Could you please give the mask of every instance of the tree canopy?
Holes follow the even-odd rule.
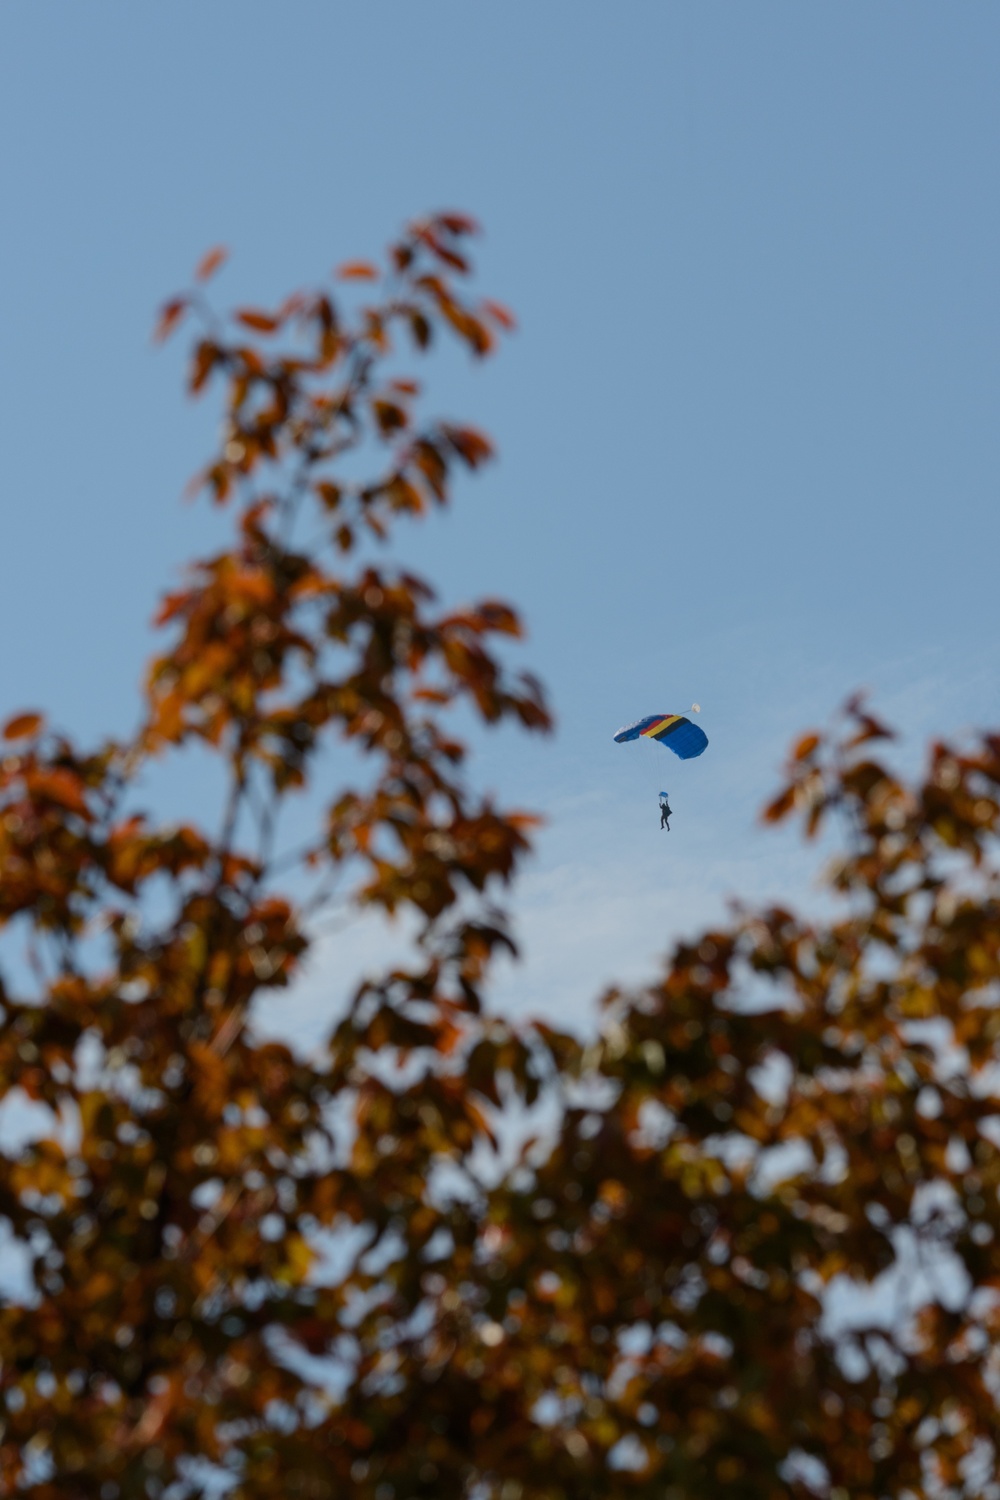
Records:
[[[533,818],[475,792],[453,710],[543,733],[551,722],[539,683],[507,666],[519,615],[498,599],[443,610],[426,581],[372,552],[397,543],[397,521],[450,502],[456,473],[490,459],[490,439],[469,425],[427,419],[409,365],[449,334],[479,359],[492,354],[512,315],[467,291],[469,219],[446,213],[411,224],[380,266],[352,261],[324,288],[221,317],[206,293],[223,253],[206,256],[189,291],[164,307],[159,333],[193,330],[189,389],[218,392],[224,414],[219,446],[195,484],[234,521],[229,548],[197,562],[159,610],[163,646],[151,664],[137,736],[82,749],[32,711],[8,720],[0,772],[0,915],[9,957],[0,992],[0,1095],[13,1106],[33,1103],[31,1139],[0,1143],[0,1222],[26,1288],[0,1305],[1,1492],[36,1497],[465,1497],[483,1500],[996,1496],[1000,1302],[1000,895],[996,860],[1000,737],[932,747],[924,775],[906,780],[882,755],[889,731],[855,700],[838,731],[801,739],[767,815],[835,836],[826,915],[740,908],[729,924],[678,946],[654,984],[607,995],[590,1039],[490,1012],[485,987],[495,955],[513,946],[501,896],[528,847]],[[314,1059],[254,1033],[254,998],[293,982],[331,892],[358,906],[418,918],[416,958],[361,985]],[[196,744],[222,767],[226,790],[215,827],[159,822],[140,808],[144,768]],[[284,848],[282,810],[308,789],[312,836]],[[537,1136],[513,1147],[516,1117],[538,1106]],[[318,772],[333,744],[346,771],[333,789]]]

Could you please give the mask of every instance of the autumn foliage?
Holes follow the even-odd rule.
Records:
[[[1000,1370],[1000,912],[996,858],[1000,738],[932,750],[925,778],[911,785],[876,756],[889,732],[855,702],[842,733],[803,739],[768,815],[841,830],[828,880],[833,916],[753,910],[679,948],[655,985],[605,997],[599,1029],[585,1041],[490,1014],[483,1001],[492,958],[512,941],[498,900],[527,848],[532,819],[475,793],[452,710],[543,732],[550,722],[539,684],[505,665],[519,617],[496,599],[444,611],[425,582],[386,560],[399,522],[449,502],[456,475],[490,459],[490,440],[470,426],[426,419],[409,365],[446,333],[482,359],[513,320],[466,290],[468,219],[449,213],[411,225],[382,266],[343,264],[330,288],[220,318],[205,293],[222,252],[205,257],[192,290],[165,306],[159,332],[192,334],[190,388],[222,399],[223,437],[196,486],[233,515],[232,546],[197,563],[160,609],[163,645],[149,671],[143,722],[135,741],[80,749],[32,712],[8,720],[0,772],[0,921],[20,946],[3,979],[0,1082],[5,1108],[31,1112],[27,1143],[0,1142],[0,1255],[25,1274],[0,1308],[0,1494],[37,1497],[460,1497],[515,1500],[999,1495],[995,1441]],[[332,891],[341,900],[420,922],[414,963],[366,982],[345,1007],[331,994],[329,1044],[311,1061],[253,1032],[254,999],[292,981]],[[226,786],[215,827],[158,823],[140,808],[149,761],[196,747],[218,761]],[[293,797],[316,812],[310,838],[285,846],[282,815]]]

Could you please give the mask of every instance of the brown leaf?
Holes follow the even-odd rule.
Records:
[[[221,356],[221,351],[215,343],[209,340],[202,340],[195,348],[189,380],[189,390],[193,393],[198,392],[205,384],[209,375]]]
[[[43,715],[37,712],[26,712],[18,715],[7,721],[3,729],[3,739],[10,741],[36,736],[42,731],[45,721]]]
[[[474,218],[468,215],[451,211],[447,211],[436,216],[438,222],[450,232],[455,235],[474,235],[480,233],[480,226]]]
[[[470,427],[457,428],[459,427],[444,426],[443,430],[452,446],[469,467],[474,469],[493,455],[493,447],[490,441],[484,434]]]
[[[409,314],[409,321],[414,340],[418,348],[425,349],[429,346],[432,338],[432,329],[427,317],[421,312],[413,309]]]
[[[340,506],[344,492],[341,486],[327,480],[317,481],[314,487],[317,495],[326,510],[333,511]]]
[[[378,429],[383,436],[389,436],[406,428],[408,421],[407,412],[400,404],[379,398],[372,400],[372,410]]]
[[[447,466],[437,446],[429,440],[422,439],[414,444],[412,452],[413,462],[423,475],[436,498],[440,501],[444,501],[446,493]]]
[[[251,309],[241,309],[234,314],[235,319],[245,326],[263,333],[272,333],[280,327],[279,319],[262,311]]]
[[[188,299],[184,297],[178,297],[166,303],[162,308],[154,332],[154,341],[162,343],[176,326],[189,306]]]
[[[765,807],[762,815],[764,822],[779,822],[789,813],[794,805],[795,795],[794,788],[786,788]]]

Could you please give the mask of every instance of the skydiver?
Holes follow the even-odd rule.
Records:
[[[669,818],[672,812],[666,791],[660,793],[659,803],[661,818],[660,826],[661,830],[665,827],[668,832],[670,829]]]

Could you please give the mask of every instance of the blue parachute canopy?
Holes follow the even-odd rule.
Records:
[[[620,729],[614,736],[615,743],[623,743],[643,738],[653,739],[671,750],[681,759],[690,759],[701,755],[708,745],[708,738],[702,729],[685,716],[661,713],[649,715]]]

